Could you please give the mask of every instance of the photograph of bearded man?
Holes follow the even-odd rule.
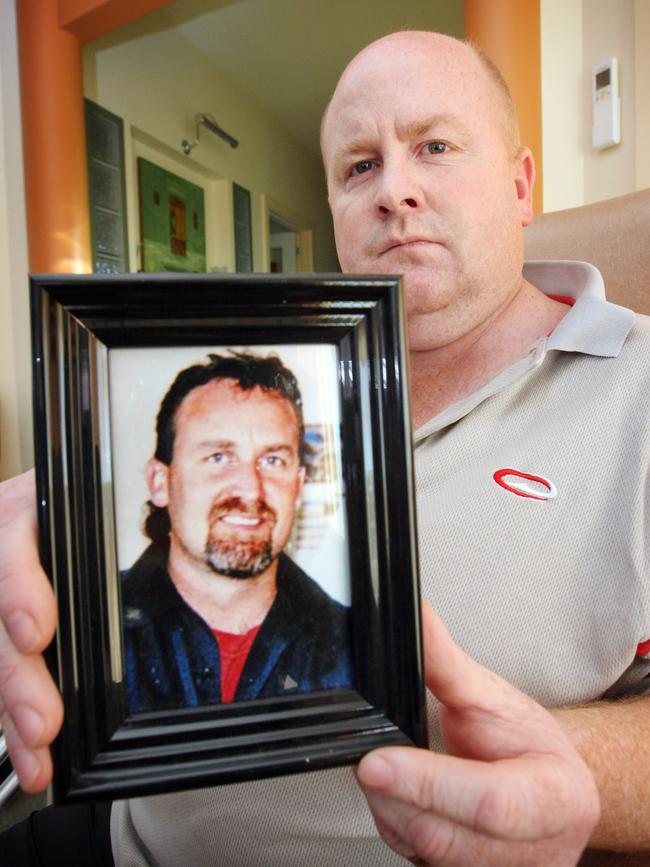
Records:
[[[189,707],[352,686],[349,608],[331,597],[285,553],[301,500],[305,476],[305,450],[302,399],[297,379],[278,357],[236,353],[227,356],[210,354],[207,362],[186,367],[177,376],[161,402],[156,423],[156,449],[145,470],[150,497],[144,530],[152,543],[123,575],[122,600],[127,707],[130,713],[169,708]]]

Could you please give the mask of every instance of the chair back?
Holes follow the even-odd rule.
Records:
[[[604,276],[607,299],[644,314],[650,314],[650,189],[576,208],[539,215],[524,232],[526,259],[572,259],[590,262],[598,268]]]

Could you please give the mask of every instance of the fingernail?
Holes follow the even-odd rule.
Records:
[[[22,788],[27,791],[36,778],[40,772],[40,764],[34,755],[27,750],[20,750],[19,753],[12,756],[12,763],[17,775]]]
[[[29,746],[35,746],[39,744],[45,728],[45,722],[41,714],[31,707],[27,705],[21,704],[12,709],[11,716],[23,742]]]
[[[35,622],[32,617],[25,612],[21,611],[17,611],[9,615],[5,621],[5,625],[13,642],[17,648],[24,651],[28,650],[34,645],[38,638],[38,634]]]
[[[368,754],[362,761],[358,769],[359,777],[364,784],[374,788],[384,788],[390,785],[393,777],[393,773],[391,765],[381,755]]]

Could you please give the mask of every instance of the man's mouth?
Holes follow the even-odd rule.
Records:
[[[208,517],[208,534],[206,542],[206,553],[208,565],[217,573],[237,578],[248,578],[260,574],[273,562],[272,535],[277,518],[276,513],[263,499],[249,500],[235,496],[227,498],[213,504]]]
[[[224,530],[228,527],[231,531],[252,532],[267,526],[272,527],[275,523],[276,517],[274,511],[264,500],[248,501],[238,497],[231,497],[212,505],[208,520],[214,527],[218,524],[225,525]]]
[[[390,240],[386,247],[382,251],[382,255],[396,249],[415,248],[419,246],[436,244],[437,242],[427,238],[412,236],[408,236],[403,238],[395,238]]]
[[[228,514],[221,517],[221,520],[225,523],[238,527],[256,527],[261,525],[265,519],[261,516],[257,517],[235,514]]]

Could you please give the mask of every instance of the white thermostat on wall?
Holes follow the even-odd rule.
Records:
[[[620,106],[618,68],[617,58],[613,57],[608,60],[592,68],[592,76],[593,121],[592,128],[592,145],[594,149],[600,150],[620,143],[621,139],[620,128]]]

